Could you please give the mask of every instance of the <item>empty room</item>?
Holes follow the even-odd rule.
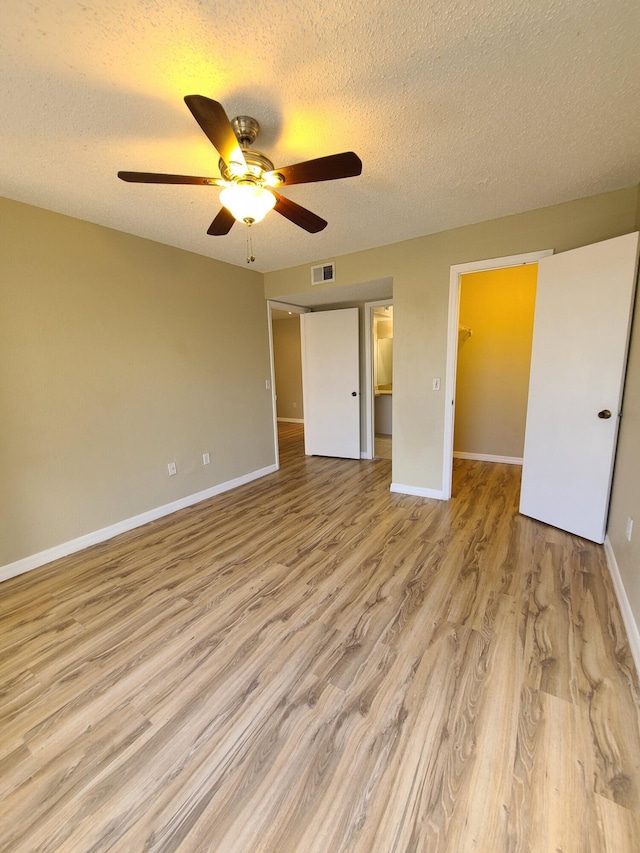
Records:
[[[547,2],[338,4],[171,2],[38,5],[8,0],[0,34],[0,154],[0,847],[3,852],[165,851],[231,853],[582,851],[632,853],[640,849],[640,325],[637,294],[640,215],[638,6],[634,3]]]

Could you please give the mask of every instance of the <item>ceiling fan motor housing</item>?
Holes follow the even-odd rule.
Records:
[[[247,116],[237,116],[230,121],[235,134],[243,147],[247,145],[252,145],[257,137],[260,129],[259,122],[254,118]]]
[[[247,171],[245,176],[260,181],[264,172],[270,172],[274,170],[273,162],[259,151],[249,148],[256,139],[260,129],[259,121],[249,116],[238,116],[232,119],[230,123],[237,138],[240,143],[247,167]],[[238,180],[237,172],[235,176],[221,157],[219,164],[221,175],[226,181]]]
[[[243,146],[242,151],[247,167],[247,174],[258,180],[261,179],[263,173],[273,171],[274,167],[272,161],[260,152]],[[235,177],[228,166],[221,158],[219,162],[220,173],[224,180],[231,181],[237,178],[237,172]]]

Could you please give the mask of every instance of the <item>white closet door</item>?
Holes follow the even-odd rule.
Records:
[[[539,263],[520,508],[521,513],[596,542],[604,542],[633,302],[638,264],[638,232],[544,258]]]

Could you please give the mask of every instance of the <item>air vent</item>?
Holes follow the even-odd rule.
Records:
[[[324,284],[334,282],[335,280],[335,262],[331,262],[327,264],[317,265],[311,267],[311,273],[312,285]]]

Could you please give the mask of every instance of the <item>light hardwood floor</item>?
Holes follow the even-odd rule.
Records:
[[[609,851],[640,851],[640,722],[637,681],[601,548],[517,515],[518,467],[456,460],[454,499],[448,503],[389,494],[390,462],[304,458],[300,426],[281,425],[282,469],[273,475],[1,585],[0,590],[0,847],[1,851],[196,851],[304,853],[420,851]]]
[[[374,456],[377,458],[392,460],[392,436],[388,435],[376,434],[374,438]]]

